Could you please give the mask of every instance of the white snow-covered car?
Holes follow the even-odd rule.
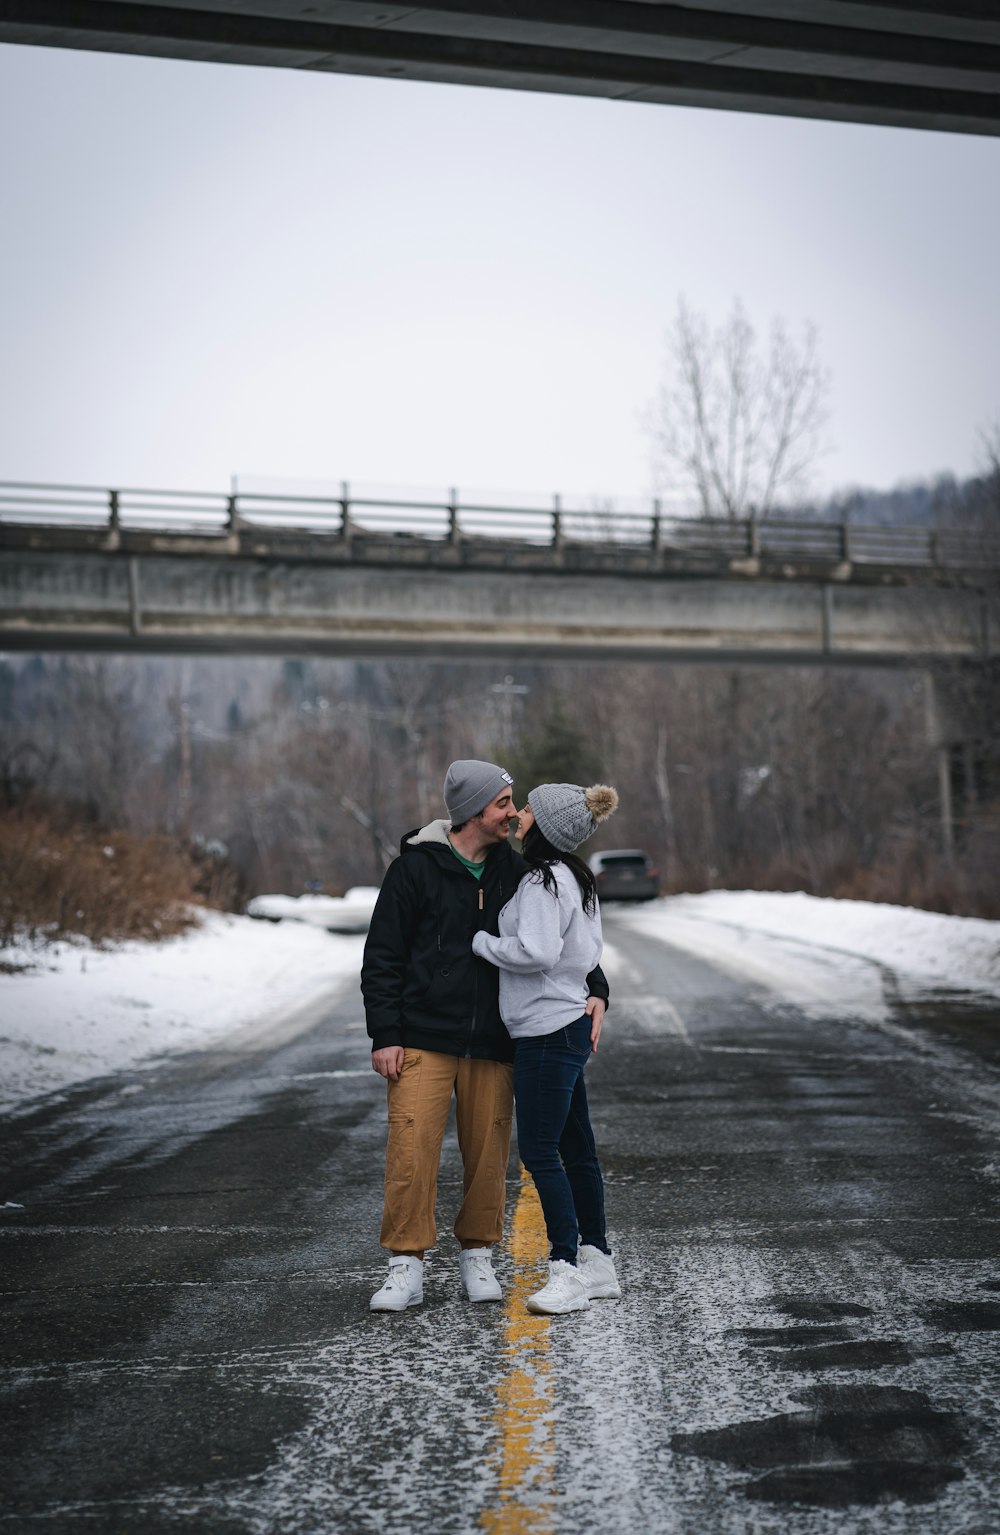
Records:
[[[255,896],[247,905],[246,914],[252,917],[273,922],[288,920],[302,922],[323,928],[330,932],[347,933],[367,933],[378,892],[378,887],[361,886],[348,888],[343,897],[309,894],[295,897],[277,894]]]

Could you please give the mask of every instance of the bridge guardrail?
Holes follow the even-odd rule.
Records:
[[[648,512],[566,504],[556,495],[548,506],[479,501],[463,504],[456,489],[440,499],[355,495],[346,481],[337,495],[284,495],[255,492],[195,492],[0,481],[0,527],[45,527],[64,530],[130,530],[205,537],[206,544],[237,529],[303,532],[347,541],[374,536],[506,546],[615,548],[739,559],[756,557],[856,564],[937,567],[1000,567],[1000,536],[974,529],[903,527],[788,518],[709,520],[664,513],[659,502],[651,501]]]

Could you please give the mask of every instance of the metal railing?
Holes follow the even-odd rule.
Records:
[[[554,496],[548,505],[518,505],[502,500],[461,502],[457,488],[437,497],[361,494],[344,481],[335,495],[195,492],[0,481],[0,527],[117,533],[135,531],[204,538],[207,552],[214,541],[243,531],[306,534],[349,542],[368,538],[505,547],[648,550],[655,556],[706,556],[727,560],[754,560],[932,567],[1000,567],[1000,534],[975,529],[906,527],[781,518],[733,520],[693,518],[666,512],[655,498],[640,509],[619,510]]]

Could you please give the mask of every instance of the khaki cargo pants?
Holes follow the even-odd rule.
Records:
[[[399,1081],[387,1083],[388,1125],[384,1205],[380,1244],[393,1251],[418,1251],[432,1247],[436,1239],[435,1206],[440,1153],[452,1095],[456,1098],[457,1133],[464,1166],[464,1198],[453,1230],[458,1241],[488,1246],[502,1237],[513,1100],[513,1068],[511,1063],[470,1059],[406,1047]]]

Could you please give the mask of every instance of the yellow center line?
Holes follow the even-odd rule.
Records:
[[[554,1434],[552,1365],[549,1355],[549,1318],[527,1312],[525,1299],[545,1282],[548,1243],[541,1207],[531,1177],[523,1168],[512,1222],[511,1247],[516,1273],[504,1305],[502,1347],[505,1368],[497,1386],[498,1402],[495,1416],[499,1443],[498,1495],[494,1505],[480,1513],[479,1526],[492,1535],[550,1535],[554,1528],[553,1515]]]

